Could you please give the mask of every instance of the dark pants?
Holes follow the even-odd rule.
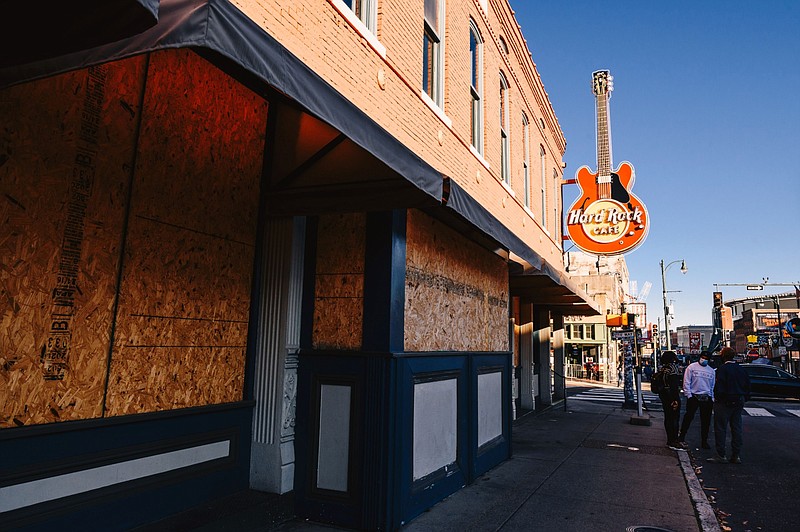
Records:
[[[725,456],[727,426],[730,425],[731,433],[731,442],[732,452],[731,456],[739,456],[743,442],[742,433],[742,418],[743,402],[734,406],[729,406],[724,402],[720,401],[714,403],[714,422],[715,444],[717,454],[721,456]]]
[[[672,399],[667,395],[661,395],[660,397],[664,414],[664,425],[667,437],[667,443],[673,443],[678,441],[680,414],[680,401],[678,398],[678,408],[673,410],[672,405],[671,407]]]
[[[713,406],[712,400],[700,401],[695,395],[687,399],[686,407],[682,423],[681,424],[679,439],[684,442],[690,426],[698,409],[700,410],[701,432],[701,441],[707,444],[712,414]]]

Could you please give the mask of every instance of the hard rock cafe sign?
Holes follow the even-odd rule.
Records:
[[[610,132],[608,102],[613,89],[612,78],[607,70],[593,72],[593,92],[596,97],[597,125],[597,172],[593,174],[588,166],[583,166],[577,171],[575,180],[581,189],[581,194],[568,211],[566,218],[566,227],[569,237],[578,248],[588,253],[600,255],[613,255],[622,254],[632,250],[644,241],[649,228],[649,217],[645,206],[631,191],[635,178],[634,167],[628,162],[623,162],[612,172]]]

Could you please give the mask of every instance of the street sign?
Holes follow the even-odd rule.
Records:
[[[747,285],[746,288],[747,290],[758,291],[763,290],[763,285]]]
[[[612,331],[612,340],[632,340],[634,337],[634,331]]]

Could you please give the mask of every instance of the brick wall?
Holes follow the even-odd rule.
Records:
[[[560,192],[561,167],[565,141],[530,54],[507,0],[489,0],[486,12],[480,0],[446,0],[444,53],[445,75],[443,120],[422,98],[422,56],[423,0],[377,0],[378,10],[377,39],[385,49],[385,56],[340,11],[342,4],[332,0],[294,0],[289,4],[271,0],[233,0],[237,6],[344,95],[364,110],[371,118],[433,166],[456,181],[500,220],[556,267],[561,265],[560,220],[554,220],[554,200],[555,191]],[[484,39],[484,157],[476,156],[470,149],[470,87],[469,19],[474,20]],[[502,69],[510,84],[510,145],[511,191],[500,182],[499,74]],[[531,211],[524,209],[522,112],[530,121],[530,141]],[[546,150],[547,231],[543,231],[541,216],[541,169],[539,145]],[[502,36],[509,53],[502,49],[498,39]]]

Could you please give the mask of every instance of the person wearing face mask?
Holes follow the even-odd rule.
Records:
[[[703,449],[711,449],[708,439],[714,400],[715,371],[709,365],[711,354],[707,351],[703,351],[698,361],[689,365],[684,372],[683,383],[684,394],[687,399],[686,407],[678,439],[681,442],[685,442],[686,435],[698,409],[700,413],[701,427],[701,445]]]

